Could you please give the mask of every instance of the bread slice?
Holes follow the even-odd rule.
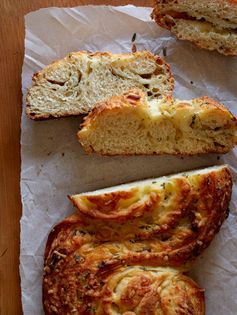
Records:
[[[49,235],[45,251],[43,289],[43,297],[45,314],[95,314],[99,315],[110,314],[135,314],[204,315],[204,299],[203,292],[191,279],[184,276],[183,272],[189,270],[192,263],[211,242],[228,214],[228,207],[231,196],[232,182],[231,174],[228,167],[224,165],[153,179],[122,185],[86,193],[70,196],[77,209],[77,213],[65,219],[56,225]]]
[[[103,155],[160,154],[170,154],[191,155],[210,152],[225,153],[232,149],[237,142],[237,120],[223,105],[207,97],[203,97],[187,101],[174,100],[171,95],[158,99],[148,100],[144,93],[138,90],[132,90],[122,95],[110,98],[108,101],[98,104],[93,110],[85,119],[81,129],[78,133],[78,138],[84,149],[88,153],[95,152]]]
[[[113,95],[121,94],[133,86],[142,89],[146,94],[149,99],[172,92],[173,88],[173,78],[171,74],[169,65],[158,56],[146,51],[127,54],[98,53],[90,53],[82,51],[75,53],[70,53],[64,59],[54,62],[33,76],[33,86],[29,88],[26,100],[26,112],[29,117],[33,119],[44,119],[54,117],[63,117],[73,115],[85,114],[92,110],[96,102],[104,100]]]
[[[154,9],[151,17],[162,27],[168,29],[181,40],[188,40],[195,43],[198,47],[210,50],[216,50],[225,55],[237,55],[237,1],[229,0],[198,0],[200,1],[192,0],[170,0],[164,1],[160,0],[156,0]]]
[[[152,215],[153,219],[148,220],[153,227],[161,232],[162,228],[163,223],[165,231],[167,226],[174,224],[174,217],[179,213],[176,219],[181,221],[181,225],[186,223],[181,220],[185,215],[189,215],[187,209],[188,205],[191,206],[190,211],[201,211],[202,198],[208,194],[210,199],[212,194],[218,195],[218,190],[221,190],[221,198],[224,198],[219,206],[216,198],[212,199],[216,206],[221,208],[221,210],[213,209],[216,214],[220,212],[224,219],[227,205],[223,200],[229,201],[231,193],[232,179],[229,168],[226,165],[214,166],[161,177],[143,180],[115,186],[98,190],[91,192],[87,192],[69,196],[69,198],[83,217],[105,221],[126,222],[140,218],[137,231],[135,225],[131,224],[130,228],[134,230],[134,234],[139,235],[143,229],[139,226],[144,224],[147,219],[145,215]],[[195,216],[201,221],[205,211],[200,215]],[[193,200],[199,200],[200,204],[193,205]],[[146,229],[148,234],[151,233],[150,229]],[[206,215],[208,216],[212,213],[207,211]],[[209,220],[205,219],[206,225]],[[116,235],[121,238],[122,236],[118,234]]]

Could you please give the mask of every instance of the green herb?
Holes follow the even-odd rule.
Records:
[[[162,50],[164,58],[165,57],[167,56],[167,47],[163,47]]]
[[[132,40],[130,41],[134,42],[136,39],[136,33],[134,33],[132,37]]]
[[[195,113],[192,117],[192,120],[190,126],[192,128],[194,126],[197,115]]]
[[[74,236],[78,236],[83,235],[83,236],[87,233],[85,231],[76,229],[77,230],[74,230],[73,234]]]
[[[74,257],[77,262],[80,262],[82,259],[83,258],[79,255],[75,255]]]
[[[107,264],[105,263],[107,262],[101,261],[98,265],[97,267],[100,269],[101,269],[105,267],[106,267]]]
[[[142,270],[145,271],[147,270],[146,267],[140,266],[142,267],[138,267]]]
[[[149,230],[150,228],[150,226],[148,225],[143,225],[138,227],[141,229]]]
[[[92,313],[95,313],[96,311],[96,307],[94,306],[88,305],[86,311],[88,311]]]
[[[151,252],[151,248],[145,248],[144,251]]]
[[[162,183],[161,186],[164,190],[166,186],[166,184],[164,183]]]
[[[139,236],[135,235],[135,238],[128,241],[132,242],[130,243],[135,243],[141,241],[141,238]]]
[[[88,279],[89,275],[90,277],[90,272],[88,271],[84,271],[86,272],[82,273],[81,277],[85,280]]]

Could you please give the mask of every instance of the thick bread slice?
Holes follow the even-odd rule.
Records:
[[[87,153],[94,152],[104,155],[130,154],[172,154],[191,155],[210,152],[223,153],[227,152],[232,149],[237,142],[237,120],[224,106],[213,100],[207,97],[203,97],[187,101],[174,100],[171,96],[167,96],[159,100],[158,99],[148,100],[143,92],[138,90],[133,90],[120,96],[113,97],[106,102],[98,104],[90,114],[86,117],[81,129],[78,133],[78,138],[84,149]]]
[[[183,276],[182,272],[191,268],[190,263],[210,244],[228,213],[228,206],[231,196],[232,178],[227,166],[216,166],[210,168],[122,185],[96,191],[75,195],[70,197],[79,212],[67,218],[55,226],[49,235],[45,252],[43,290],[43,295],[45,314],[95,314],[99,315],[110,314],[135,314],[204,315],[203,293],[192,280]]]
[[[194,42],[198,47],[210,50],[216,50],[225,55],[237,55],[237,0],[202,0],[198,1],[194,0],[165,0],[156,0],[154,9],[151,17],[162,27],[168,29],[180,39],[187,40]]]
[[[149,52],[145,51],[127,54],[98,53],[90,53],[82,51],[75,53],[70,53],[64,59],[54,62],[33,76],[33,85],[28,91],[26,102],[26,112],[29,117],[33,119],[44,119],[52,117],[61,117],[88,113],[94,106],[96,102],[104,100],[111,96],[123,93],[133,86],[141,89],[145,92],[149,99],[172,92],[173,88],[173,78],[168,65],[165,61]]]

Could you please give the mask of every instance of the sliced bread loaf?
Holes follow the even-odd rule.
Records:
[[[45,119],[53,117],[61,117],[73,115],[85,114],[92,110],[96,102],[103,101],[111,96],[126,92],[129,88],[134,87],[142,89],[146,94],[149,99],[172,92],[173,88],[173,78],[168,65],[165,61],[149,52],[145,51],[127,54],[97,53],[80,52],[70,53],[64,59],[54,62],[33,76],[33,85],[28,91],[26,102],[26,112],[29,117],[33,119]]]
[[[205,0],[176,0],[178,1],[170,0],[157,0],[152,15],[153,19],[162,27],[168,29],[181,40],[188,40],[195,43],[198,47],[210,50],[216,50],[225,55],[237,55],[237,0],[213,0],[209,1]]]
[[[81,129],[78,133],[79,140],[87,153],[94,152],[104,155],[135,154],[172,154],[191,155],[210,152],[223,153],[227,152],[232,149],[237,142],[237,120],[223,105],[207,97],[203,97],[187,101],[174,100],[171,95],[158,99],[148,100],[145,94],[139,90],[132,90],[122,95],[110,98],[108,101],[98,104],[88,116],[86,117]]]

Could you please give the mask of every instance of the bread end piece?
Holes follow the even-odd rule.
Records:
[[[170,30],[178,39],[191,41],[199,47],[212,51],[216,50],[220,53],[226,55],[237,55],[237,1],[224,0],[212,1],[202,0],[198,1],[190,0],[181,0],[175,1],[171,0],[165,1],[157,0],[154,9],[152,13],[152,17],[160,27]]]

